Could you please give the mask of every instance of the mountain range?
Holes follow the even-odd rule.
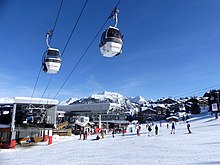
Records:
[[[138,113],[141,108],[141,107],[150,108],[161,107],[165,107],[167,108],[172,106],[173,105],[178,105],[182,104],[183,105],[189,99],[183,99],[165,98],[159,99],[155,101],[146,99],[142,96],[131,97],[127,97],[115,92],[111,92],[106,91],[95,94],[90,95],[92,96],[82,98],[80,99],[74,98],[70,98],[66,100],[60,101],[58,106],[60,105],[64,105],[83,104],[104,103],[110,103],[112,108],[118,111],[123,111],[132,114]],[[6,98],[0,98],[0,103],[12,103],[14,99]],[[190,102],[186,104],[190,105]]]

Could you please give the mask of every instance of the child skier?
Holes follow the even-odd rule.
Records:
[[[187,129],[189,134],[191,134],[192,133],[190,129],[190,125],[187,120]]]
[[[172,125],[171,134],[175,134],[175,123],[173,121]]]

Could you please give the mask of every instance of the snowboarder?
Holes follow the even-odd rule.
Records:
[[[171,131],[171,134],[175,134],[175,123],[173,121],[172,125],[171,129],[172,127]]]
[[[158,126],[156,124],[155,129],[155,133],[157,136],[158,132]]]
[[[187,122],[187,129],[189,134],[191,134],[192,133],[190,129],[190,125],[188,121]]]

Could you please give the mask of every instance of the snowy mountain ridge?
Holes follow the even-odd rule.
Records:
[[[69,98],[69,99],[61,101],[60,103],[59,101],[59,105],[68,105],[78,100],[78,98]]]
[[[134,103],[137,103],[141,105],[148,105],[149,103],[145,98],[139,95],[135,97],[129,97],[129,100]]]
[[[13,103],[15,101],[13,99],[6,97],[2,98],[0,98],[0,103],[4,103],[2,104],[7,103]]]
[[[120,98],[124,98],[123,97],[122,95],[115,92],[109,92],[105,91],[103,92],[99,92],[101,93],[91,95],[90,97],[95,99],[106,100],[104,99],[116,100]]]
[[[118,105],[115,107],[112,108],[115,109],[123,111],[129,111],[129,113],[133,114],[139,111],[138,106],[139,108],[139,104],[131,102],[127,97],[125,97],[122,95],[115,92],[109,92],[105,91],[103,92],[99,92],[101,93],[90,95],[92,96],[87,97],[77,100],[70,104],[68,105],[77,104],[85,104],[102,103],[115,103],[111,105]]]

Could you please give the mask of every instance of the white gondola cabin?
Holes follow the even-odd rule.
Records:
[[[118,28],[110,26],[109,27],[106,31],[104,31],[101,37],[100,43],[99,45],[101,53],[104,57],[113,57],[119,55],[121,52],[122,54],[122,48],[123,42],[121,33]]]
[[[61,57],[58,49],[52,48],[48,48],[46,52],[45,53],[43,61],[43,71],[50,74],[55,74],[59,71],[61,64]]]

